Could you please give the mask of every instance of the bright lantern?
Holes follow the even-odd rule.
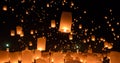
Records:
[[[82,29],[82,24],[79,24],[79,29]]]
[[[11,30],[11,36],[15,36],[15,31],[13,30]]]
[[[56,27],[56,23],[55,20],[51,20],[51,27],[54,28]]]
[[[19,58],[18,60],[19,56],[19,52],[14,52],[10,53],[9,57],[10,55],[10,62],[13,63],[18,63]]]
[[[3,10],[6,11],[7,11],[7,6],[3,6]]]
[[[19,36],[22,32],[22,27],[21,26],[17,26],[16,28],[16,32]]]
[[[62,32],[66,33],[70,33],[71,32],[72,20],[72,13],[70,12],[62,12],[60,23],[59,31]]]
[[[69,40],[73,40],[73,35],[71,33],[69,36]]]
[[[31,30],[30,33],[31,35],[34,34],[34,30]]]
[[[95,36],[93,34],[91,37],[92,42],[93,41],[95,41]]]
[[[45,37],[41,37],[37,39],[37,50],[44,51],[46,48],[46,38]]]

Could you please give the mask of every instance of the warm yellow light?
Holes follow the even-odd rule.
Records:
[[[11,30],[11,36],[15,36],[15,31],[13,30]]]
[[[7,11],[7,6],[3,6],[3,11]]]
[[[51,27],[54,28],[56,27],[56,23],[55,20],[51,20]]]

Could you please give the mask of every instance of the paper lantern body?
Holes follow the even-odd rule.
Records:
[[[15,36],[15,31],[13,30],[11,30],[11,36]]]
[[[19,57],[19,52],[12,52],[14,53],[10,53],[9,58],[10,56],[10,62],[13,63],[18,63]]]
[[[41,37],[37,39],[37,50],[43,51],[46,50],[46,38],[45,37]]]
[[[21,57],[22,61],[21,59],[22,63],[32,63],[33,59],[33,55],[32,51],[28,50],[26,50],[22,52],[22,59]]]
[[[17,26],[16,28],[16,32],[19,36],[22,32],[22,27],[21,26]]]
[[[62,12],[62,15],[61,16],[59,29],[60,32],[69,33],[71,32],[72,20],[72,13],[70,12]]]
[[[56,27],[56,23],[55,20],[51,20],[51,27],[54,28]]]
[[[0,51],[0,63],[8,62],[9,60],[9,52],[5,51]]]

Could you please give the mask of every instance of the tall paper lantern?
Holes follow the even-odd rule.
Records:
[[[15,36],[15,31],[13,30],[11,30],[11,36]]]
[[[32,63],[33,59],[33,55],[32,51],[28,50],[24,50],[23,52],[22,50],[22,56],[21,58],[22,60],[21,59],[22,63]]]
[[[56,23],[55,20],[51,20],[51,27],[54,28],[56,27]]]
[[[69,40],[73,40],[73,35],[71,33],[69,36]]]
[[[62,12],[62,13],[60,21],[60,25],[59,30],[60,32],[69,33],[71,32],[72,20],[72,13],[70,12]]]
[[[92,35],[91,38],[92,41],[95,41],[96,39],[94,35]]]
[[[37,39],[37,50],[44,51],[46,48],[46,38],[45,37],[41,37]]]
[[[82,24],[79,24],[79,29],[82,29]]]
[[[22,32],[22,27],[21,26],[17,26],[16,28],[16,32],[19,36]]]
[[[5,51],[0,51],[0,63],[8,62],[9,60],[9,52]]]
[[[10,62],[13,63],[18,63],[19,58],[18,60],[19,56],[19,52],[12,52],[12,54],[11,52],[9,56],[10,58]]]

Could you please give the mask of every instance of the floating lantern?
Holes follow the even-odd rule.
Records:
[[[19,52],[12,52],[12,54],[11,52],[9,56],[10,58],[10,62],[13,63],[18,63],[19,58],[18,60],[19,56]]]
[[[0,63],[4,63],[9,61],[9,52],[5,51],[0,51]]]
[[[3,8],[3,11],[7,11],[7,6],[3,6],[2,10]]]
[[[32,46],[33,45],[31,41],[29,42],[29,46]]]
[[[46,38],[45,37],[41,37],[37,39],[37,50],[44,51],[46,48]]]
[[[49,7],[50,6],[48,2],[46,6]]]
[[[32,36],[34,34],[34,30],[31,30],[30,33]]]
[[[17,26],[16,28],[16,32],[19,36],[22,32],[22,27],[21,26]]]
[[[95,41],[95,36],[93,34],[91,37],[92,42],[93,41]]]
[[[15,31],[13,30],[11,30],[11,36],[15,36]]]
[[[79,29],[82,29],[82,24],[79,24]]]
[[[24,32],[21,32],[20,35],[20,37],[23,37],[24,36]]]
[[[32,51],[28,50],[24,50],[23,52],[22,50],[22,59],[21,57],[22,61],[21,59],[22,63],[32,63],[33,57],[33,55]]]
[[[73,35],[71,34],[69,34],[69,40],[73,40]]]
[[[56,23],[55,20],[51,20],[51,27],[54,28],[56,27]]]
[[[72,13],[70,12],[62,12],[60,23],[59,31],[62,32],[66,33],[70,33],[71,32],[72,20]]]
[[[41,58],[41,51],[37,50],[35,50],[34,53],[34,59],[36,59],[36,60]]]

